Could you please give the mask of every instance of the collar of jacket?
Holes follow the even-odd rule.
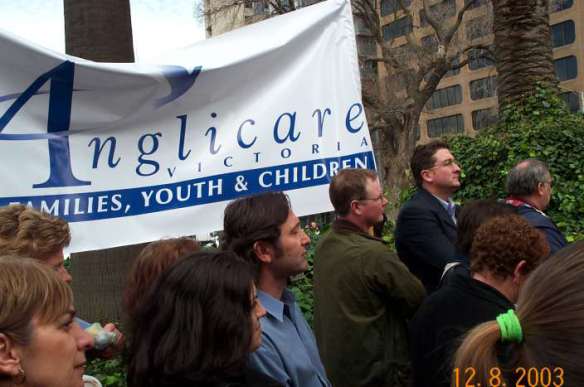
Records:
[[[385,244],[389,243],[368,233],[364,232],[358,226],[351,222],[345,219],[336,219],[333,223],[331,227],[335,232],[344,233],[356,233],[364,237],[381,242]]]

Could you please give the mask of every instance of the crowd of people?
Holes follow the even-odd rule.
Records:
[[[95,350],[95,339],[81,327],[86,323],[75,315],[70,273],[64,267],[63,249],[72,241],[68,225],[64,220],[19,204],[0,208],[0,386],[80,387],[92,379],[85,374],[86,356],[108,357],[122,350],[128,357],[128,387],[248,387],[367,387],[513,386],[528,383],[529,371],[557,386],[584,386],[584,370],[578,365],[584,349],[584,242],[569,243],[545,212],[551,198],[552,177],[545,163],[534,159],[520,161],[508,174],[505,200],[476,200],[459,209],[452,198],[461,185],[461,168],[445,142],[435,141],[416,148],[410,164],[418,192],[399,210],[395,233],[396,254],[374,231],[384,220],[387,201],[376,172],[363,169],[342,169],[330,181],[329,198],[337,217],[316,247],[314,261],[314,331],[305,319],[289,286],[290,278],[308,270],[306,254],[310,241],[284,192],[268,192],[236,199],[226,206],[220,249],[202,249],[196,241],[185,237],[150,242],[135,260],[130,270],[124,300],[126,314],[125,335],[111,322],[103,327],[115,338],[106,349]]]

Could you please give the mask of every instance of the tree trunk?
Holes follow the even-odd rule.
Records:
[[[65,37],[67,54],[99,62],[116,62],[125,63],[134,62],[134,57],[129,0],[64,0]],[[73,254],[71,268],[74,280],[72,285],[76,298],[76,302],[80,317],[92,321],[99,320],[103,322],[121,321],[121,304],[122,293],[125,286],[128,268],[141,249],[142,245],[137,245]]]
[[[411,111],[405,114],[405,118],[401,127],[391,127],[383,128],[381,141],[383,145],[380,149],[381,152],[379,166],[382,170],[382,174],[384,179],[383,184],[389,203],[386,209],[386,213],[389,219],[396,219],[400,208],[401,194],[409,187],[411,182],[410,175],[410,158],[416,145],[415,132],[420,116],[420,111]]]
[[[494,32],[496,65],[498,74],[497,87],[500,108],[509,103],[518,102],[522,97],[533,93],[538,83],[551,87],[556,88],[558,83],[555,76],[550,34],[549,17],[549,0],[493,0],[494,20],[493,28]]]
[[[134,62],[134,54],[129,0],[64,0],[65,37],[66,49],[67,54],[99,62],[116,62],[129,63]]]

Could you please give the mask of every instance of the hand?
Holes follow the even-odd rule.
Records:
[[[114,323],[108,323],[103,327],[105,331],[111,332],[115,333],[116,337],[116,342],[103,350],[99,352],[98,356],[104,359],[109,359],[118,354],[122,352],[124,347],[125,341],[125,337],[117,328]]]

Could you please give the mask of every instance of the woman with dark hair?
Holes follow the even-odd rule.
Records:
[[[202,251],[181,260],[160,276],[157,282],[136,311],[128,374],[128,387],[178,387],[203,386],[208,387],[281,386],[276,382],[264,375],[250,369],[246,365],[248,354],[258,348],[261,343],[261,329],[259,320],[266,312],[256,297],[254,282],[254,268],[243,259],[231,252]]]
[[[533,271],[520,291],[516,311],[511,310],[503,313],[495,320],[484,323],[470,332],[456,353],[452,385],[495,385],[504,386],[523,385],[584,386],[584,369],[581,364],[584,354],[584,241],[579,241],[561,250]],[[470,373],[464,370],[472,370],[473,380],[468,380]],[[536,377],[542,384],[533,383]]]

